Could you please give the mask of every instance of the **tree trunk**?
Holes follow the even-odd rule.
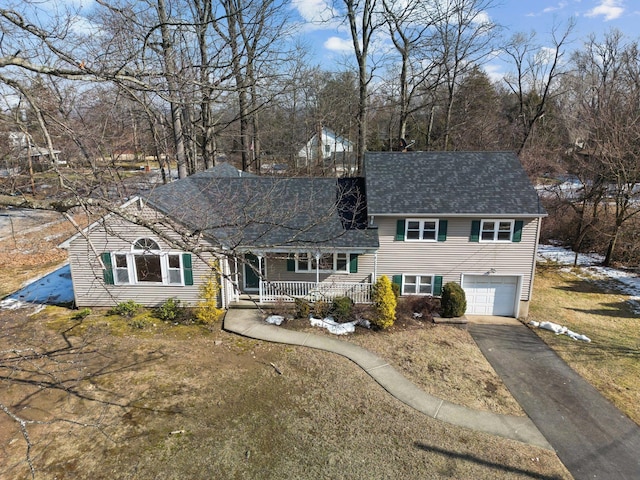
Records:
[[[175,60],[175,54],[168,22],[168,17],[166,9],[165,0],[157,0],[157,8],[161,34],[162,38],[162,48],[165,65],[165,77],[167,81],[169,92],[172,126],[172,132],[175,146],[178,176],[181,179],[188,176],[181,108],[179,100],[179,88],[177,80],[177,74],[178,70]]]

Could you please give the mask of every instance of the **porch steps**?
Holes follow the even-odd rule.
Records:
[[[257,296],[251,296],[243,294],[240,297],[238,301],[230,302],[229,309],[267,309],[274,308],[274,305],[266,304],[260,304]]]

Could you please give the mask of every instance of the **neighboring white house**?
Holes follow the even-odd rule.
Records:
[[[334,161],[337,167],[341,167],[347,162],[343,161],[348,158],[348,154],[354,152],[354,144],[350,141],[334,132],[326,127],[322,127],[320,136],[316,132],[298,153],[298,166],[301,167],[307,166],[311,163],[316,163],[320,152],[321,152],[324,164],[328,164],[333,165]]]
[[[54,162],[59,165],[63,165],[67,163],[59,159],[60,150],[50,150],[46,148],[36,146],[31,137],[31,136],[23,132],[10,132],[8,136],[10,148],[17,153],[18,158],[31,158],[31,161],[40,164],[52,163]]]

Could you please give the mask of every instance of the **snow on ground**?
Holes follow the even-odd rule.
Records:
[[[608,286],[614,288],[622,293],[631,297],[629,301],[633,308],[635,313],[640,314],[640,278],[638,274],[608,267],[599,266],[603,260],[602,256],[595,254],[584,254],[580,253],[578,257],[577,267],[590,277],[605,280],[615,280],[615,282],[609,282]],[[576,253],[563,247],[552,245],[539,245],[538,250],[538,261],[548,260],[569,266],[573,266]]]
[[[62,267],[38,279],[31,281],[23,288],[0,301],[0,309],[16,309],[34,306],[53,305],[68,305],[74,302],[74,295],[71,279],[70,266],[67,264]]]

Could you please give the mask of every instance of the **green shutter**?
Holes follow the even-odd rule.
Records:
[[[438,242],[442,242],[446,241],[447,235],[448,220],[441,220],[439,221],[438,232],[438,236],[437,240]]]
[[[289,254],[287,258],[287,271],[295,271],[295,258],[294,254]]]
[[[392,283],[397,284],[401,289],[402,285],[402,275],[393,275],[392,278]]]
[[[404,241],[405,237],[405,220],[400,218],[397,222],[396,235],[395,240],[398,241]]]
[[[192,259],[191,254],[187,253],[183,253],[182,256],[183,276],[185,285],[190,286],[194,284],[192,265]]]
[[[100,255],[102,262],[104,266],[103,275],[103,280],[105,284],[110,285],[115,285],[114,279],[114,275],[111,258],[111,252],[105,252]]]
[[[436,276],[438,275],[434,276],[433,285],[433,295],[435,296],[439,296],[442,294],[443,278],[442,276]]]
[[[480,220],[473,220],[472,223],[471,228],[470,241],[473,242],[479,242],[480,234],[480,227],[481,223]]]
[[[350,254],[349,272],[352,273],[357,273],[358,271],[358,254]]]
[[[514,228],[513,237],[512,241],[515,242],[521,242],[522,236],[522,231],[524,222],[522,221],[515,221]]]

